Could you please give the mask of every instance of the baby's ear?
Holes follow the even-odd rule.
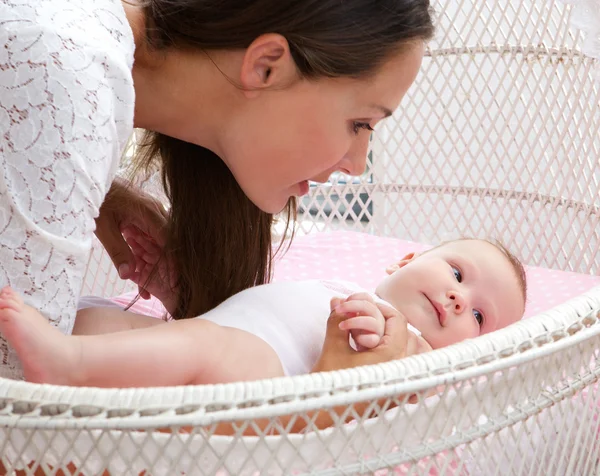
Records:
[[[386,272],[389,276],[395,272],[410,262],[418,256],[418,254],[411,252],[402,258],[399,262],[389,266],[386,268]]]

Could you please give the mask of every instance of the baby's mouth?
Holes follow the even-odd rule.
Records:
[[[443,306],[440,304],[431,300],[426,294],[424,294],[427,300],[428,300],[432,307],[434,311],[441,326],[443,326],[446,319],[446,312]]]

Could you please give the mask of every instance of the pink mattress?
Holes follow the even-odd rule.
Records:
[[[421,251],[429,246],[408,241],[353,232],[339,231],[313,234],[296,238],[288,252],[276,261],[274,280],[331,279],[339,279],[355,282],[368,289],[373,289],[385,274],[385,267],[412,251]],[[553,307],[594,287],[600,285],[600,277],[534,267],[527,267],[529,294],[525,314],[526,318]],[[130,309],[134,312],[161,317],[165,312],[160,302],[152,299],[148,301],[140,300]],[[135,297],[136,293],[128,293],[112,299],[119,304],[126,305]]]

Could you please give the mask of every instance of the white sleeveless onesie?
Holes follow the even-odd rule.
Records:
[[[319,357],[325,337],[327,320],[330,313],[330,300],[334,297],[346,297],[357,292],[367,292],[378,302],[392,306],[372,293],[353,283],[341,281],[308,280],[304,281],[276,282],[251,288],[238,293],[207,313],[195,319],[205,319],[220,325],[243,330],[259,337],[272,347],[280,359],[286,375],[297,375],[310,372]],[[81,298],[80,308],[108,305],[117,306],[113,303],[99,298]],[[419,330],[409,325],[409,330],[420,336]]]

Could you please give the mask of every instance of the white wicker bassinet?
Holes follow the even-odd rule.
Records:
[[[473,474],[587,475],[600,473],[600,393],[596,387],[600,374],[600,288],[547,312],[482,338],[398,362],[331,373],[227,385],[128,390],[77,389],[0,380],[0,473],[17,474],[200,474],[367,474]],[[600,87],[593,81],[595,61],[581,53],[582,36],[569,26],[570,9],[565,4],[542,0],[446,0],[436,3],[438,33],[429,48],[421,74],[399,111],[374,136],[369,171],[358,181],[347,184],[342,181],[314,189],[303,205],[302,232],[344,228],[432,243],[458,234],[498,237],[530,264],[585,273],[600,273]],[[395,400],[400,404],[375,418],[347,423],[331,410],[337,424],[328,430],[291,434],[277,422],[278,415],[291,414],[310,421],[309,410],[347,404],[347,416],[353,415],[353,403],[371,401],[374,409],[385,409]],[[84,294],[114,295],[123,290],[101,250],[96,250],[91,260]],[[403,395],[426,392],[437,387],[437,395],[406,406]],[[213,435],[219,423],[236,421],[234,436]],[[271,422],[265,429],[255,423],[260,417]],[[252,429],[258,436],[242,436]]]

